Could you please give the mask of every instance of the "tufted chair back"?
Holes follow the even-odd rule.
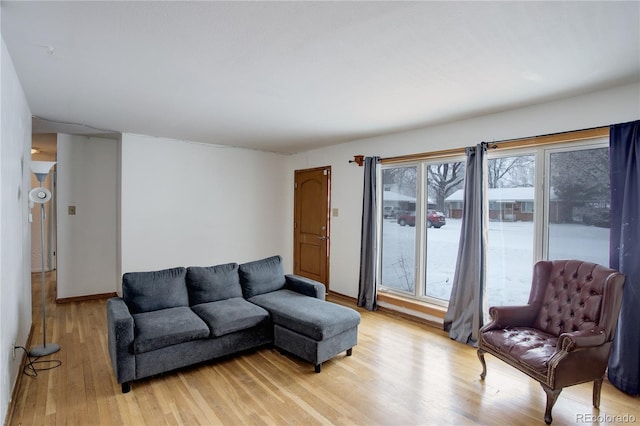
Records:
[[[538,263],[534,271],[532,294],[529,303],[540,305],[540,310],[534,322],[533,327],[544,331],[556,337],[563,333],[590,329],[597,325],[611,325],[611,318],[601,321],[602,307],[608,295],[605,294],[605,285],[608,276],[613,272],[609,269],[596,264],[574,260],[557,260]],[[614,330],[610,327],[606,327],[607,341],[611,337]]]

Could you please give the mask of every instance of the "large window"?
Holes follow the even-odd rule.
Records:
[[[409,294],[415,294],[416,248],[416,237],[415,218],[417,195],[417,166],[412,166],[388,168],[382,170],[383,196],[383,207],[382,244],[382,285],[390,289]]]
[[[609,256],[609,179],[608,138],[600,138],[578,143],[550,145],[537,148],[499,149],[488,152],[487,173],[487,200],[489,221],[487,254],[487,292],[489,305],[525,304],[529,296],[533,264],[540,259],[561,259],[574,258],[607,265]],[[382,166],[383,206],[381,281],[381,290],[393,292],[439,304],[447,304],[450,296],[459,243],[463,205],[464,157]]]
[[[581,149],[572,148],[568,149],[551,150],[547,153],[549,173],[549,190],[547,194],[547,259],[560,259],[575,258],[601,264],[608,265],[609,259],[609,229],[610,207],[609,158],[608,147],[588,147]]]
[[[464,163],[461,161],[427,162],[382,168],[383,202],[381,289],[419,298],[428,298],[437,303],[446,303],[450,295],[459,241],[461,216],[461,197],[464,174]],[[448,198],[455,193],[458,201],[448,202]]]
[[[465,165],[463,161],[455,162],[442,162],[426,164],[425,182],[427,209],[425,216],[426,223],[423,231],[426,235],[426,245],[424,278],[424,287],[423,294],[428,297],[443,301],[448,301],[450,297],[457,256],[460,235],[461,211],[447,205],[447,199],[455,193],[461,194],[464,180],[464,171]]]
[[[517,305],[526,303],[529,295],[534,255],[534,221],[535,195],[534,191],[535,175],[535,156],[531,154],[508,155],[508,153],[492,152],[495,157],[489,159],[487,165],[489,210],[487,268],[487,295],[489,305]]]

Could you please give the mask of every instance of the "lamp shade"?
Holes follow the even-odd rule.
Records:
[[[46,161],[31,161],[31,170],[35,175],[37,179],[42,185],[52,167],[56,164],[56,162]]]
[[[32,189],[29,193],[29,198],[32,202],[36,203],[41,204],[45,203],[51,200],[52,196],[51,192],[47,188],[41,187],[37,187]]]

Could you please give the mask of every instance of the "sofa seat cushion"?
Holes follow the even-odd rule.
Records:
[[[238,271],[238,264],[234,263],[206,267],[187,267],[186,282],[188,288],[190,305],[195,305],[238,297],[242,297],[242,291]]]
[[[360,315],[356,310],[329,302],[303,295],[289,290],[285,289],[258,295],[249,299],[249,301],[268,310],[274,323],[292,330],[318,341],[325,340],[357,326],[360,322]]]
[[[549,360],[556,351],[558,338],[545,332],[535,329],[523,327],[513,327],[515,328],[490,330],[482,334],[482,340],[494,350],[506,356],[519,364],[524,364],[535,370],[542,372],[546,374]]]
[[[207,325],[211,332],[211,335],[217,337],[253,327],[269,319],[269,315],[266,310],[239,297],[219,301],[200,304],[192,307],[193,312],[199,316]]]
[[[136,314],[133,315],[134,321],[134,331],[135,337],[133,345],[134,353],[138,354],[151,351],[165,347],[190,341],[209,337],[210,333],[209,329],[204,321],[200,318],[188,307],[177,307]]]

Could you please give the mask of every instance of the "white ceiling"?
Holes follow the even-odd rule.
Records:
[[[45,118],[36,124],[36,131],[50,130],[52,121],[87,125],[89,134],[101,130],[143,134],[288,153],[494,112],[619,85],[640,81],[640,2],[159,2],[1,2],[1,30],[34,116]]]

